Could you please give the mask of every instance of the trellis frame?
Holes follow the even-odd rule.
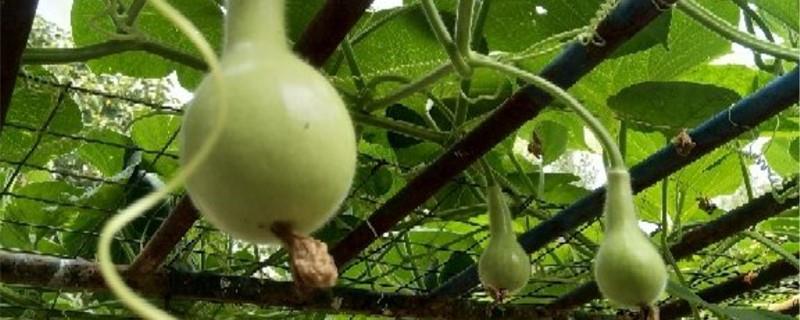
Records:
[[[398,193],[344,239],[330,250],[339,266],[343,266],[454,178],[501,140],[538,114],[553,98],[532,87],[525,87],[499,106],[493,114],[413,179]],[[631,170],[634,189],[640,191],[796,102],[798,98],[797,86],[799,72],[795,69],[749,97],[744,99],[731,109],[718,115],[689,134],[698,145],[689,157],[679,157],[671,145],[664,148]],[[649,0],[624,0],[598,26],[596,34],[606,42],[603,46],[572,43],[543,70],[542,76],[567,89],[600,63],[619,46],[663,12]],[[329,1],[312,22],[295,48],[314,65],[320,66],[333,51],[372,1]],[[168,254],[197,218],[196,211],[186,196],[165,221],[131,266],[129,272],[155,277],[162,277],[165,271],[158,269]],[[600,213],[602,189],[598,190],[521,236],[520,240],[529,252],[535,251],[557,237],[579,226]],[[462,294],[478,282],[472,267],[435,291],[433,296],[404,297],[415,303],[422,299],[460,303],[458,299],[449,296]],[[750,208],[725,215],[738,217],[764,208],[762,202],[775,200],[762,197],[743,207]],[[251,301],[272,305],[307,306],[308,301],[279,299],[278,303]],[[347,310],[376,313],[374,306],[362,305]],[[268,283],[267,289],[279,289],[288,284]],[[102,285],[95,284],[77,287],[87,289],[100,289]],[[724,234],[706,238],[717,241],[724,238]],[[597,297],[587,286],[588,290],[587,298]],[[328,34],[319,39],[320,30],[325,30]],[[667,0],[661,4],[670,5],[675,1]],[[509,310],[517,310],[518,306],[511,305]],[[2,270],[6,270],[8,264],[1,264]],[[711,222],[703,230],[710,231]],[[743,120],[730,122],[731,117]],[[0,262],[7,262],[5,253]],[[92,264],[82,266],[91,270]],[[769,278],[769,283],[780,279]],[[773,210],[769,214],[781,213]],[[213,295],[211,290],[205,294]]]

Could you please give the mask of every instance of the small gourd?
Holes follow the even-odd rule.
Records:
[[[523,288],[530,278],[531,266],[528,255],[519,243],[513,230],[511,215],[499,185],[495,183],[491,183],[488,189],[490,239],[487,247],[481,255],[478,266],[479,277],[485,289],[491,294],[495,301],[502,302],[503,298]]]
[[[658,251],[640,229],[638,225],[638,220],[634,205],[629,174],[626,170],[609,169],[607,174],[608,178],[604,211],[605,223],[604,237],[596,256],[594,263],[595,279],[600,291],[606,298],[619,305],[632,308],[649,306],[653,304],[666,287],[667,277],[666,265]]]
[[[239,239],[257,243],[276,243],[279,239],[273,230],[279,222],[299,235],[308,235],[326,223],[346,197],[354,175],[357,152],[353,126],[346,107],[336,91],[320,73],[291,52],[284,31],[284,0],[228,0],[226,5],[225,42],[221,61],[223,77],[222,85],[229,109],[219,141],[208,157],[187,180],[186,188],[193,202],[211,224]],[[210,76],[201,83],[183,119],[181,155],[182,164],[190,162],[205,141],[208,133],[217,123],[218,87]]]

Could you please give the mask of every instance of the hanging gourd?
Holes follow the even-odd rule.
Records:
[[[124,304],[143,317],[150,319],[174,319],[169,314],[152,306],[125,285],[111,260],[110,249],[114,233],[175,190],[185,181],[186,190],[201,213],[212,225],[240,240],[256,243],[282,243],[288,250],[295,283],[302,289],[333,286],[338,273],[325,244],[308,236],[329,220],[346,197],[354,175],[356,163],[356,142],[352,123],[345,105],[335,90],[320,73],[290,51],[284,29],[284,0],[228,0],[225,5],[225,42],[221,59],[217,60],[209,46],[187,19],[162,0],[151,0],[151,4],[176,24],[196,45],[208,63],[210,72],[198,87],[184,115],[181,133],[181,168],[167,186],[139,200],[112,218],[102,232],[98,247],[101,271],[109,286]]]
[[[484,287],[496,302],[502,302],[507,296],[516,292],[525,286],[529,279],[531,271],[531,266],[528,255],[520,245],[513,230],[513,221],[500,186],[490,176],[490,170],[488,166],[484,166],[490,184],[487,190],[490,237],[488,245],[481,255],[478,266],[479,277]]]

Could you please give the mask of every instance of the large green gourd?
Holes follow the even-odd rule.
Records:
[[[478,267],[479,277],[485,288],[493,294],[495,299],[502,300],[503,296],[514,293],[523,287],[528,282],[531,271],[531,267],[528,255],[517,241],[512,224],[511,215],[499,185],[492,183],[488,189],[488,196],[490,224],[490,238],[488,246],[481,255]]]
[[[218,143],[207,159],[187,181],[186,188],[194,203],[211,224],[239,239],[261,243],[276,243],[277,239],[270,229],[275,222],[287,222],[296,233],[307,235],[322,226],[331,216],[346,196],[354,174],[356,159],[356,146],[353,127],[347,109],[335,90],[320,73],[293,54],[289,49],[284,29],[284,0],[227,0],[226,39],[221,60],[225,94],[230,108]],[[204,142],[207,134],[216,124],[219,93],[211,78],[206,78],[199,87],[184,117],[182,133],[181,162],[187,163]]]
[[[609,169],[604,211],[605,221],[605,230],[604,237],[596,256],[594,264],[595,279],[602,294],[613,302],[626,307],[643,307],[651,305],[665,289],[667,278],[666,267],[660,254],[640,229],[634,205],[629,174],[626,170]]]

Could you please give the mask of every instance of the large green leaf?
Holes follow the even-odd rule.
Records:
[[[729,106],[740,98],[736,92],[716,86],[686,82],[673,82],[643,82],[623,89],[618,93],[608,99],[607,104],[616,113],[618,117],[627,121],[631,126],[643,131],[660,131],[671,137],[684,128],[692,128]]]
[[[593,110],[598,110],[598,115],[602,116],[607,114],[603,110],[608,98],[623,89],[637,83],[649,81],[665,81],[672,80],[694,67],[707,62],[730,51],[731,45],[727,40],[721,38],[712,32],[701,27],[696,22],[679,12],[675,12],[671,18],[668,45],[664,46],[659,45],[640,52],[605,61],[573,87],[571,91]],[[734,23],[738,21],[739,14],[738,7],[731,2],[726,2],[711,0],[698,1],[706,6],[728,22]]]

